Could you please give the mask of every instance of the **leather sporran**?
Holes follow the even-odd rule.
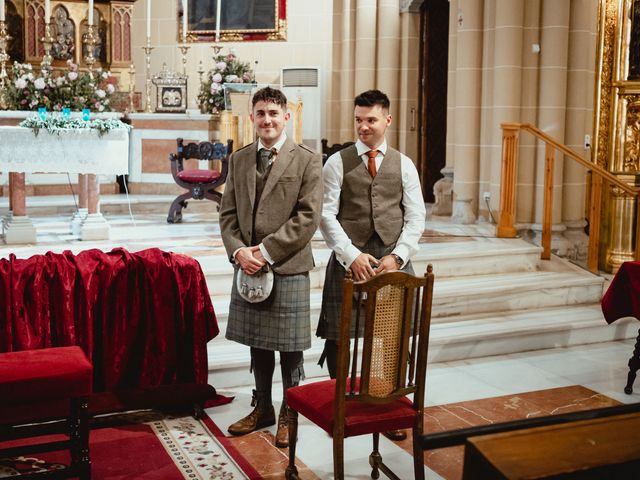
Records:
[[[273,289],[274,277],[273,272],[267,263],[263,268],[253,275],[248,275],[241,269],[238,270],[238,274],[236,280],[236,285],[238,292],[243,299],[251,303],[257,303],[265,301],[270,295]]]

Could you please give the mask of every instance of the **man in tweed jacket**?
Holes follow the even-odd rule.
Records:
[[[311,347],[310,320],[310,293],[309,272],[314,266],[310,242],[319,224],[322,202],[322,161],[320,155],[301,145],[297,145],[287,138],[284,129],[290,115],[287,111],[287,99],[281,91],[267,87],[255,92],[251,117],[258,137],[257,141],[232,154],[219,217],[223,243],[235,270],[226,337],[250,347],[252,369],[256,385],[252,413],[227,428],[231,434],[240,435],[275,424],[275,416],[271,393],[273,372],[275,368],[275,351],[279,351],[284,392],[304,378],[302,351]],[[251,303],[243,299],[237,290],[236,279],[239,268],[251,276],[260,271],[267,263],[274,272],[274,285],[270,296],[262,302]],[[276,446],[288,447],[286,403],[284,395],[277,426]]]

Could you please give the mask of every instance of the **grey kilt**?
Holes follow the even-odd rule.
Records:
[[[334,253],[332,253],[328,262],[326,269],[323,291],[321,311],[318,326],[316,332],[316,336],[326,339],[338,341],[340,333],[340,325],[343,283],[346,272],[342,265],[338,261]],[[392,252],[395,244],[385,247],[377,234],[374,234],[368,241],[366,245],[361,249],[362,252],[368,253],[378,259]],[[401,271],[413,274],[413,269],[410,262],[406,262]],[[355,327],[353,324],[351,335],[353,337],[355,333]],[[362,312],[360,319],[364,319]]]
[[[257,303],[251,303],[244,300],[237,291],[236,282],[239,267],[235,265],[229,313],[225,338],[253,347],[268,350],[289,352],[302,351],[311,347],[310,319],[310,282],[308,272],[294,275],[281,275],[274,272],[274,284],[271,294],[267,300]]]

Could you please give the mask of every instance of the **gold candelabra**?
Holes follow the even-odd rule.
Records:
[[[41,40],[43,44],[44,54],[41,63],[41,69],[43,76],[47,76],[51,71],[52,58],[51,53],[52,46],[54,39],[51,35],[51,27],[49,19],[45,19],[45,32],[44,36]]]
[[[187,60],[187,55],[188,51],[191,47],[185,43],[180,44],[182,45],[178,45],[179,50],[180,49],[182,57],[183,75],[187,76],[187,66],[186,68]]]
[[[219,54],[223,47],[222,45],[216,43],[210,46],[213,50],[214,52],[214,63],[216,60],[216,58]]]
[[[86,37],[85,35],[84,41],[86,48],[87,53],[85,58],[85,62],[88,68],[89,74],[92,79],[93,77],[93,67],[96,60],[94,56],[94,51],[96,43],[96,37],[94,31],[94,27],[91,23],[87,27]]]
[[[8,77],[6,69],[6,63],[9,59],[7,52],[9,42],[12,37],[8,33],[6,23],[5,21],[0,21],[0,109],[7,109],[8,105],[6,95]]]
[[[135,112],[134,98],[135,84],[135,73],[136,73],[134,64],[132,63],[129,68],[129,103],[127,113],[131,113]]]
[[[148,114],[152,112],[151,105],[151,77],[150,72],[151,64],[150,66],[151,56],[151,51],[155,48],[151,46],[151,40],[148,36],[146,46],[142,47],[145,53],[145,62],[146,66],[145,71],[146,79],[145,83],[146,95],[146,105],[145,110]]]

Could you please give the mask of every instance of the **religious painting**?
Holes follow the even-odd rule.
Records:
[[[187,11],[187,36],[190,41],[212,42],[216,40],[216,32],[219,27],[219,41],[245,41],[286,40],[287,27],[286,18],[286,0],[188,0]],[[216,18],[218,10],[220,14],[220,20]],[[181,31],[183,22],[179,21]],[[184,12],[179,11],[181,18]]]

